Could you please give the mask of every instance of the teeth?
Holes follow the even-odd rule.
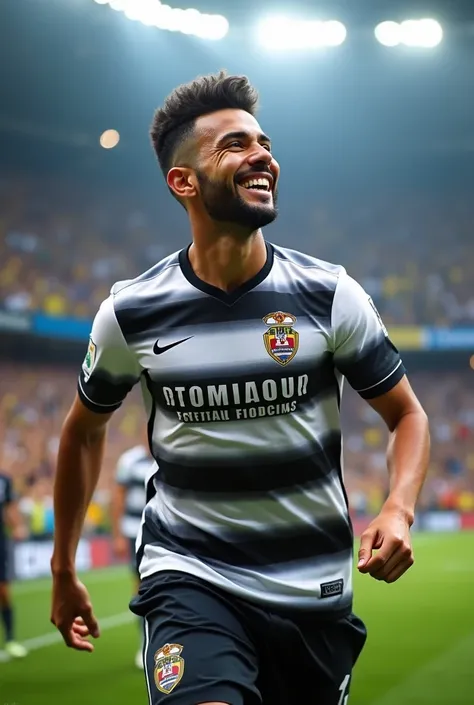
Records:
[[[269,179],[265,178],[259,178],[257,179],[252,179],[247,181],[242,184],[243,187],[248,189],[258,187],[264,187],[265,190],[270,191],[270,183]]]

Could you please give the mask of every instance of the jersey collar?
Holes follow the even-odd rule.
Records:
[[[179,262],[183,276],[185,277],[192,286],[206,294],[220,300],[223,304],[231,305],[247,293],[262,283],[269,274],[273,266],[274,254],[274,249],[272,245],[265,241],[267,255],[266,262],[258,273],[231,292],[226,292],[201,280],[194,272],[189,261],[189,250],[191,245],[179,252]]]

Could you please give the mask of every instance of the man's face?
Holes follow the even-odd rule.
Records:
[[[270,223],[277,217],[277,184],[279,173],[278,163],[272,158],[270,140],[262,131],[254,117],[244,111],[231,109],[227,109],[199,118],[196,122],[196,135],[198,143],[198,162],[196,172],[199,184],[199,195],[208,214],[213,220],[230,223],[249,229],[249,233]]]

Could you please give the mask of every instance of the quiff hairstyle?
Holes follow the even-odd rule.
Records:
[[[160,166],[165,178],[169,170],[173,167],[178,149],[185,140],[192,136],[196,119],[207,114],[225,109],[240,109],[255,116],[258,108],[258,93],[246,76],[229,75],[224,69],[217,73],[199,77],[188,83],[180,85],[171,92],[165,100],[163,106],[155,112],[150,132],[151,140]]]

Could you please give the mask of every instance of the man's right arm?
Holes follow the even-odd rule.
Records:
[[[99,479],[105,445],[107,424],[113,413],[105,414],[97,414],[85,407],[77,394],[73,404],[69,412],[62,429],[59,446],[54,491],[55,535],[54,549],[51,561],[51,568],[54,575],[67,574],[73,575],[75,571],[75,559],[77,548],[83,529],[86,513]]]
[[[75,572],[76,551],[83,528],[87,509],[95,490],[100,473],[105,445],[107,424],[115,410],[119,408],[130,390],[139,379],[141,370],[135,355],[129,349],[115,315],[114,301],[112,294],[101,306],[94,321],[87,351],[79,378],[76,397],[64,423],[61,433],[54,490],[54,509],[55,521],[54,544],[51,565],[53,580],[51,620],[61,633],[66,645],[79,650],[93,651],[93,646],[88,640],[88,636],[99,637],[99,629],[86,588],[78,579]]]
[[[76,397],[63,425],[60,440],[54,490],[55,536],[51,567],[53,574],[74,574],[76,551],[83,527],[87,510],[98,482],[104,453],[107,423],[140,377],[141,370],[134,354],[130,351],[116,318],[112,294],[101,306],[94,320],[88,347],[79,378]]]

